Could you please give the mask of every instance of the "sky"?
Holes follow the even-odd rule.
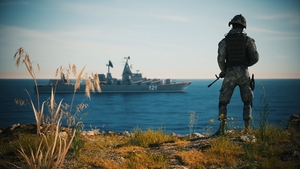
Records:
[[[227,24],[235,15],[241,14],[247,19],[247,27],[244,32],[254,39],[260,56],[258,63],[248,69],[251,74],[255,74],[255,78],[300,78],[300,0],[274,0],[266,1],[254,0],[250,1],[230,0],[225,1],[191,0],[118,0],[72,1],[56,0],[52,1],[24,0],[0,0],[0,78],[31,78],[24,65],[17,67],[13,56],[19,47],[23,47],[34,63],[38,63],[41,68],[40,72],[35,66],[36,78],[55,78],[55,70],[61,66],[67,68],[69,64],[75,64],[79,70],[85,66],[85,73],[107,73],[107,64],[110,59],[114,66],[110,70],[114,78],[121,78],[124,62],[124,57],[130,56],[129,63],[132,67],[132,71],[142,73],[144,77],[151,78],[196,79],[214,79],[220,72],[217,62],[217,55],[218,43],[231,28]]]

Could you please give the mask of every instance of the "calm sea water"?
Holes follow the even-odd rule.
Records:
[[[92,94],[90,100],[86,98],[84,94],[76,94],[74,104],[77,105],[83,101],[89,105],[82,113],[87,112],[87,116],[82,119],[87,130],[91,128],[97,128],[101,131],[111,131],[116,132],[131,131],[137,126],[144,130],[148,128],[157,129],[163,127],[169,133],[174,132],[178,134],[188,134],[190,130],[189,128],[190,120],[190,112],[195,112],[197,116],[194,127],[195,132],[204,133],[208,125],[214,126],[213,130],[217,130],[218,126],[217,115],[218,117],[218,104],[219,90],[221,86],[222,80],[217,81],[214,85],[209,88],[206,87],[215,79],[205,80],[184,80],[193,82],[184,93],[153,93],[119,94]],[[256,125],[258,121],[259,111],[263,111],[263,104],[260,100],[262,89],[259,82],[267,89],[267,101],[271,110],[269,117],[269,123],[284,127],[288,118],[292,114],[300,114],[300,79],[257,79],[256,83],[253,115]],[[34,123],[34,116],[30,107],[21,107],[13,102],[15,98],[25,99],[30,100],[24,89],[28,90],[34,102],[36,103],[36,95],[33,90],[33,80],[0,79],[0,127],[3,127],[18,123]],[[228,117],[232,117],[234,120],[229,121],[232,127],[237,126],[243,126],[242,112],[243,106],[237,86],[233,95],[231,102],[228,106]],[[71,104],[72,94],[56,94],[56,100],[57,102],[64,98],[63,102]],[[41,94],[41,100],[45,100],[50,96],[46,94]],[[38,83],[47,83],[49,80],[39,80]],[[209,122],[210,119],[215,119],[214,123]]]

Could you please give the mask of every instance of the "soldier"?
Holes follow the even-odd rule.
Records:
[[[243,32],[244,27],[246,30],[246,20],[241,14],[236,16],[229,22],[228,26],[232,25],[232,28],[219,43],[218,46],[218,55],[217,59],[219,67],[221,71],[219,77],[224,79],[220,92],[219,101],[219,114],[220,126],[218,130],[213,136],[224,135],[225,131],[225,123],[227,116],[227,104],[229,104],[234,90],[236,86],[239,86],[241,98],[244,104],[243,111],[243,118],[245,127],[245,131],[249,131],[250,127],[249,121],[252,117],[252,102],[254,95],[250,83],[251,81],[248,70],[248,67],[253,65],[258,62],[259,58],[254,39],[250,38],[247,34]]]

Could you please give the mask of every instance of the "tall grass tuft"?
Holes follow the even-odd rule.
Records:
[[[76,130],[74,139],[73,140],[71,147],[73,151],[73,156],[78,159],[80,152],[84,146],[84,142],[80,137],[81,133],[84,129],[84,125],[82,121],[83,117],[86,116],[86,112],[84,115],[78,118],[79,117],[74,117],[77,118],[77,122],[75,126],[75,130]]]
[[[25,152],[22,144],[20,144],[20,150],[18,150],[21,155],[26,161],[30,168],[61,168],[64,162],[65,157],[75,135],[75,129],[71,134],[70,138],[64,137],[59,133],[61,124],[62,114],[59,114],[62,101],[62,99],[59,103],[57,107],[58,108],[54,107],[54,98],[53,91],[52,89],[50,101],[51,113],[53,116],[52,123],[48,125],[43,125],[46,127],[46,131],[51,131],[47,133],[40,132],[36,134],[37,138],[41,138],[35,143],[38,145],[35,149],[30,148],[30,152]],[[37,116],[38,114],[43,115],[44,111],[44,106],[45,102],[42,103],[40,114],[35,108],[33,103],[31,99],[32,108],[37,122],[37,127],[42,126],[42,119]]]
[[[197,121],[198,117],[196,116],[196,112],[194,111],[189,111],[189,120],[190,118],[189,127],[189,135],[190,139],[192,138],[192,134],[195,132],[197,124]]]
[[[16,52],[13,57],[16,61],[15,63],[17,67],[19,67],[21,63],[25,65],[26,68],[33,80],[36,88],[37,94],[37,103],[38,107],[36,110],[35,108],[29,93],[25,88],[25,90],[29,96],[30,100],[30,106],[32,106],[36,120],[37,124],[37,136],[40,132],[40,124],[41,120],[43,117],[43,111],[41,111],[40,106],[40,99],[37,86],[37,79],[34,71],[33,66],[35,62],[31,62],[30,56],[25,51],[21,46]],[[37,67],[40,72],[40,68],[39,64],[36,63]],[[38,139],[37,137],[36,139]],[[36,146],[37,148],[37,145]]]
[[[222,167],[227,166],[236,166],[237,164],[237,162],[236,157],[237,157],[242,153],[242,149],[239,143],[233,142],[231,142],[229,137],[227,136],[223,136],[225,137],[219,137],[211,141],[211,148],[207,150],[205,155],[208,157],[209,161],[209,163],[213,162],[213,163]]]
[[[266,90],[262,83],[259,82],[260,85],[262,89],[260,92],[261,92],[260,102],[264,103],[263,104],[263,108],[262,112],[261,110],[258,111],[255,109],[259,114],[259,127],[260,135],[262,143],[265,143],[267,141],[268,137],[267,133],[266,133],[268,125],[268,117],[271,110],[269,107],[270,102],[267,102],[267,88]]]
[[[134,130],[133,136],[130,138],[129,143],[129,144],[134,146],[149,147],[149,145],[155,144],[159,144],[164,142],[173,140],[174,139],[173,136],[165,134],[163,130],[161,128],[156,130],[150,128],[149,127],[147,131],[143,131],[143,130],[137,127]]]
[[[21,63],[25,65],[26,68],[33,80],[37,91],[37,80],[33,67],[34,63],[36,63],[36,65],[39,71],[40,71],[40,66],[39,64],[35,62],[31,62],[30,56],[25,51],[21,46],[16,52],[13,57],[16,61],[15,63],[17,67],[19,67]],[[37,92],[38,109],[39,111],[40,109],[40,102],[39,95]]]
[[[22,47],[17,50],[14,56],[16,60],[16,65],[19,66],[22,62],[26,67],[34,82],[37,95],[37,107],[33,102],[31,96],[27,90],[26,91],[30,100],[29,102],[35,117],[37,131],[35,135],[35,146],[27,148],[21,141],[19,144],[19,149],[18,151],[30,168],[36,169],[45,168],[53,169],[62,168],[67,153],[71,146],[74,139],[78,141],[79,133],[83,125],[80,119],[76,122],[76,115],[88,105],[82,103],[77,106],[74,114],[72,114],[72,110],[75,94],[80,85],[82,78],[82,76],[85,66],[80,72],[76,79],[72,101],[70,106],[62,104],[63,98],[57,105],[55,102],[55,91],[52,89],[48,104],[49,104],[48,109],[50,117],[45,117],[45,105],[46,101],[43,101],[40,105],[40,100],[36,75],[33,68],[33,64],[29,56]],[[93,75],[95,84],[91,85],[90,83],[90,79],[86,74],[86,96],[90,99],[90,90],[95,91],[94,87],[100,92],[101,90],[98,82],[99,82],[98,76]],[[75,65],[69,65],[69,68],[65,70],[67,73],[67,82],[69,82],[69,74],[72,72],[75,76],[77,73],[77,69]],[[68,129],[65,133],[61,131],[62,119],[67,117],[68,125]],[[56,72],[56,75],[64,76],[64,70],[61,66]],[[20,103],[24,103],[24,101],[16,100]],[[37,64],[38,70],[40,70],[39,64]],[[74,149],[77,151],[78,147]]]

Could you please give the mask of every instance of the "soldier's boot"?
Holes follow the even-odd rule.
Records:
[[[215,132],[212,136],[214,137],[217,136],[221,136],[225,135],[225,120],[221,119],[223,120],[220,120],[220,124],[219,128],[216,133]]]
[[[252,117],[252,102],[244,102],[243,114],[244,122],[244,129],[243,133],[245,134],[249,134],[250,130],[250,120]]]
[[[218,128],[217,132],[212,135],[213,137],[216,136],[220,136],[225,135],[225,125],[227,114],[227,104],[225,103],[219,102],[219,116],[218,118],[220,122],[219,130]]]

